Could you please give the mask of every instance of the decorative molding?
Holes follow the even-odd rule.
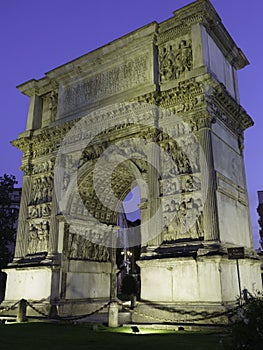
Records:
[[[175,107],[175,113],[178,112],[180,113],[185,112],[189,112],[190,110],[194,110],[198,107],[204,103],[203,97],[204,93],[203,89],[203,85],[201,82],[197,82],[195,78],[191,78],[191,79],[184,81],[179,82],[177,86],[171,89],[164,91],[160,92],[160,106],[166,108]]]
[[[213,89],[211,95],[207,99],[208,105],[219,119],[223,121],[235,134],[241,134],[242,136],[243,131],[252,126],[254,123],[252,119],[246,112],[237,102],[236,100],[232,98],[228,92],[223,84],[217,84]]]

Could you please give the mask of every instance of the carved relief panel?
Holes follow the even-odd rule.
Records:
[[[198,240],[203,239],[204,234],[203,221],[203,206],[201,198],[199,196],[189,195],[171,196],[164,198],[162,203],[163,209],[163,215],[164,223],[165,227],[162,233],[163,241],[169,242],[173,241],[184,240]]]
[[[200,171],[199,156],[199,145],[196,141],[192,134],[190,134],[191,128],[184,126],[184,123],[179,123],[168,130],[169,134],[164,132],[160,133],[158,138],[158,142],[160,147],[163,151],[161,154],[161,160],[162,178],[164,179],[173,177],[177,175],[184,174],[188,174],[197,173]]]
[[[31,199],[28,206],[28,243],[27,254],[34,254],[38,252],[48,252],[48,246],[50,230],[50,222],[51,208],[53,185],[53,161],[50,159],[45,161],[33,164],[32,171],[32,178]]]
[[[67,252],[68,258],[72,259],[83,260],[98,261],[105,262],[109,261],[110,256],[108,248],[102,245],[92,243],[92,242],[81,235],[74,233],[70,233],[69,235],[68,246],[68,250]]]
[[[42,127],[46,127],[47,126],[56,119],[57,109],[58,98],[58,94],[56,90],[54,90],[50,92],[42,97],[43,101],[42,116]]]
[[[50,221],[48,220],[36,219],[38,220],[33,220],[29,222],[28,244],[28,248],[27,253],[29,254],[33,254],[39,252],[47,252],[48,250],[48,245],[50,229]]]
[[[79,260],[84,260],[106,262],[110,260],[110,252],[108,247],[111,239],[111,226],[94,224],[94,219],[87,220],[81,224],[79,221],[74,223],[74,222],[68,226],[68,230],[65,231],[66,236],[64,250],[65,255],[70,259]]]
[[[186,72],[188,72],[193,68],[192,47],[191,40],[188,38],[182,38],[175,41],[170,41],[159,47],[159,58],[160,80],[161,83],[177,79],[183,78]]]
[[[198,240],[203,239],[204,234],[203,223],[203,204],[201,198],[201,180],[199,156],[199,145],[192,132],[192,128],[181,120],[172,126],[164,128],[163,132],[160,133],[158,139],[159,145],[163,152],[161,152],[161,171],[162,177],[160,181],[160,189],[162,201],[163,219],[164,229],[162,233],[162,238],[163,242],[173,242],[187,240]]]

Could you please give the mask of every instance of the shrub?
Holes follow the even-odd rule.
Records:
[[[224,348],[231,350],[237,349],[252,350],[261,350],[263,347],[263,293],[259,293],[255,296],[251,296],[246,302],[238,311],[236,316],[231,326],[231,344],[230,344]]]

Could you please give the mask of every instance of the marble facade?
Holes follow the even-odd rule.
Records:
[[[43,309],[55,304],[60,314],[80,314],[106,302],[114,295],[111,288],[115,270],[111,247],[117,230],[117,219],[122,201],[136,183],[140,187],[141,242],[134,240],[133,245],[142,244],[142,253],[138,264],[141,276],[141,298],[148,303],[139,303],[133,320],[147,322],[176,321],[154,308],[154,304],[215,312],[235,304],[238,288],[234,261],[227,260],[227,247],[245,246],[245,257],[240,264],[242,285],[252,292],[261,289],[260,265],[253,249],[243,157],[244,131],[254,123],[240,104],[236,72],[249,63],[223,25],[220,18],[208,0],[200,0],[174,12],[174,16],[161,23],[153,22],[113,42],[49,72],[40,80],[31,80],[19,86],[19,90],[30,98],[26,131],[20,134],[13,144],[23,152],[22,168],[24,172],[23,187],[15,256],[13,261],[6,270],[8,275],[5,302],[10,303],[19,299],[44,300]],[[144,317],[148,312],[152,318]]]

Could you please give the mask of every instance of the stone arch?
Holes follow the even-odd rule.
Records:
[[[120,154],[115,157],[117,165],[110,177],[107,171],[107,164],[105,164],[104,172],[99,174],[99,194],[95,192],[93,174],[95,165],[93,161],[88,161],[79,168],[78,173],[77,188],[69,188],[69,197],[66,210],[69,233],[69,242],[74,234],[79,235],[91,241],[97,245],[101,245],[107,247],[111,247],[113,236],[117,234],[117,222],[118,214],[124,212],[122,204],[123,200],[134,186],[138,185],[140,189],[141,198],[145,199],[147,196],[147,189],[143,186],[145,177],[141,170],[137,165],[134,160],[123,158]],[[69,257],[77,258],[81,259],[87,257],[87,253],[81,254],[75,253],[72,255],[69,251]],[[130,238],[130,242],[134,245],[140,245],[138,238],[134,239]],[[82,237],[77,245],[83,245],[85,242]],[[76,248],[76,251],[81,251],[81,249]],[[124,233],[129,234],[129,230]]]

